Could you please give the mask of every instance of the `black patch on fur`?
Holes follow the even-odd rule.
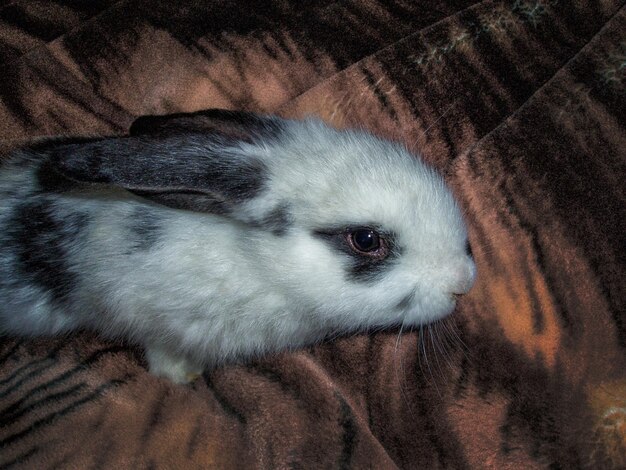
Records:
[[[80,186],[79,183],[66,178],[54,169],[54,167],[48,161],[44,161],[39,167],[36,172],[36,176],[41,192],[51,192],[60,193],[70,191]]]
[[[260,140],[277,139],[283,129],[280,119],[272,116],[255,114],[250,112],[225,110],[221,109],[211,109],[190,113],[177,113],[166,115],[151,115],[139,117],[132,124],[129,131],[131,136],[146,135],[166,135],[186,133],[194,133],[215,134],[230,140],[252,142]]]
[[[465,250],[467,255],[473,259],[473,254],[470,242],[469,243],[469,240],[466,241]]]
[[[193,134],[189,135],[173,135],[162,138],[145,136],[107,139],[90,144],[57,148],[51,160],[55,169],[66,177],[81,183],[114,185],[175,208],[196,210],[200,207],[209,212],[228,213],[237,205],[258,195],[264,188],[267,178],[267,169],[261,161],[253,156],[242,156],[226,143],[208,135]]]
[[[54,150],[57,146],[72,145],[85,144],[97,142],[106,138],[102,137],[93,137],[71,136],[55,136],[51,137],[47,137],[39,139],[28,144],[24,149],[35,153],[45,154]]]
[[[237,165],[227,166],[228,165],[210,166],[204,176],[208,182],[207,186],[214,192],[224,196],[231,201],[235,203],[240,203],[253,198],[257,196],[264,187],[267,177],[267,170],[264,164],[258,160],[249,160],[251,161],[241,162]],[[216,158],[220,158],[218,154]]]
[[[55,215],[52,202],[41,199],[22,204],[16,208],[8,230],[11,243],[17,256],[18,268],[22,275],[50,293],[56,301],[61,301],[71,292],[76,280],[76,273],[72,271],[67,259],[67,246],[73,243],[88,222],[87,214],[74,214],[70,217],[61,218]]]
[[[227,201],[221,201],[202,193],[186,192],[157,192],[134,190],[131,192],[139,196],[162,205],[176,209],[187,210],[195,212],[201,212],[219,215],[227,215],[233,210],[235,206]]]
[[[271,211],[260,220],[253,222],[253,225],[258,226],[268,231],[277,236],[283,236],[288,230],[291,227],[292,223],[291,215],[287,204],[281,204]]]
[[[133,213],[130,227],[133,243],[133,250],[149,250],[158,242],[161,232],[161,218],[157,212],[152,210],[148,207],[136,208]]]
[[[374,281],[383,273],[389,269],[396,261],[401,254],[394,234],[371,225],[356,225],[334,230],[334,228],[315,230],[313,234],[330,244],[336,251],[344,255],[349,261],[349,269],[347,275],[349,279],[356,281],[363,282]],[[375,258],[359,254],[353,251],[348,244],[345,238],[345,234],[357,228],[367,228],[378,231],[383,239],[388,243],[389,253],[385,258]]]

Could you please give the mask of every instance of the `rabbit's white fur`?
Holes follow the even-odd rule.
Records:
[[[282,131],[271,138],[222,142],[231,158],[260,161],[265,169],[262,192],[237,204],[228,215],[172,209],[114,187],[98,185],[74,191],[41,191],[37,173],[45,157],[28,150],[17,152],[0,172],[0,333],[24,335],[56,334],[80,328],[93,329],[108,337],[125,338],[145,346],[151,372],[182,383],[206,366],[313,343],[333,334],[397,325],[418,325],[439,319],[454,310],[455,294],[467,293],[475,277],[475,265],[466,250],[467,234],[457,205],[441,177],[402,147],[359,131],[335,131],[315,119],[300,121],[277,120]],[[19,255],[14,235],[7,235],[15,221],[17,207],[24,201],[46,201],[39,212],[58,222],[52,242],[60,245],[65,265],[73,274],[71,286],[60,303],[48,289],[19,273],[25,254]],[[399,253],[366,279],[352,279],[347,273],[352,259],[315,232],[329,227],[372,226],[394,233]],[[262,223],[275,212],[286,218],[279,232]],[[202,153],[204,141],[191,134],[184,143]],[[155,238],[143,248],[141,236]],[[88,221],[75,217],[82,213]]]

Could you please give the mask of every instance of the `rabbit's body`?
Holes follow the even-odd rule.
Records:
[[[272,282],[260,251],[281,249],[272,245],[276,237],[259,228],[243,233],[221,216],[170,209],[114,188],[105,188],[84,194],[43,192],[32,177],[42,160],[29,169],[16,165],[0,174],[0,186],[21,189],[13,198],[3,191],[0,213],[0,294],[3,300],[0,316],[3,331],[21,335],[53,335],[81,328],[94,329],[110,337],[123,337],[145,345],[166,346],[182,353],[199,364],[214,363],[262,352],[287,341],[294,347],[320,339],[325,333],[318,328],[306,329],[306,325],[288,311],[297,307],[273,289],[268,289]],[[262,315],[272,315],[271,328],[263,324]]]
[[[466,293],[474,279],[474,266],[466,250],[466,232],[455,203],[439,176],[400,147],[363,133],[335,131],[315,121],[300,122],[235,114],[198,113],[205,128],[190,127],[186,114],[154,123],[147,129],[135,128],[131,137],[83,141],[53,141],[15,152],[0,173],[0,333],[24,335],[50,335],[87,327],[112,338],[125,338],[145,346],[151,371],[183,382],[206,366],[312,343],[330,334],[403,324],[418,325],[447,315],[454,307],[454,294]],[[354,239],[381,238],[376,252],[355,250]]]

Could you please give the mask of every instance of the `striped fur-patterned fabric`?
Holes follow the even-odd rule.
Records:
[[[405,143],[443,173],[463,206],[478,271],[477,283],[448,320],[413,332],[386,331],[340,338],[310,348],[208,371],[190,385],[176,385],[148,374],[141,351],[121,343],[106,342],[87,332],[64,338],[0,338],[0,468],[73,469],[312,468],[316,469],[467,468],[626,468],[626,5],[616,0],[405,1],[401,0],[242,1],[70,0],[37,1],[5,0],[0,2],[0,147],[5,150],[42,135],[122,135],[137,116],[220,107],[274,113],[294,118],[314,113],[336,127],[360,127]]]

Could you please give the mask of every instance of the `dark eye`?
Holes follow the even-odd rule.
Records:
[[[349,233],[351,243],[355,250],[364,253],[369,253],[378,250],[381,245],[380,235],[375,230],[365,229],[357,229]]]

